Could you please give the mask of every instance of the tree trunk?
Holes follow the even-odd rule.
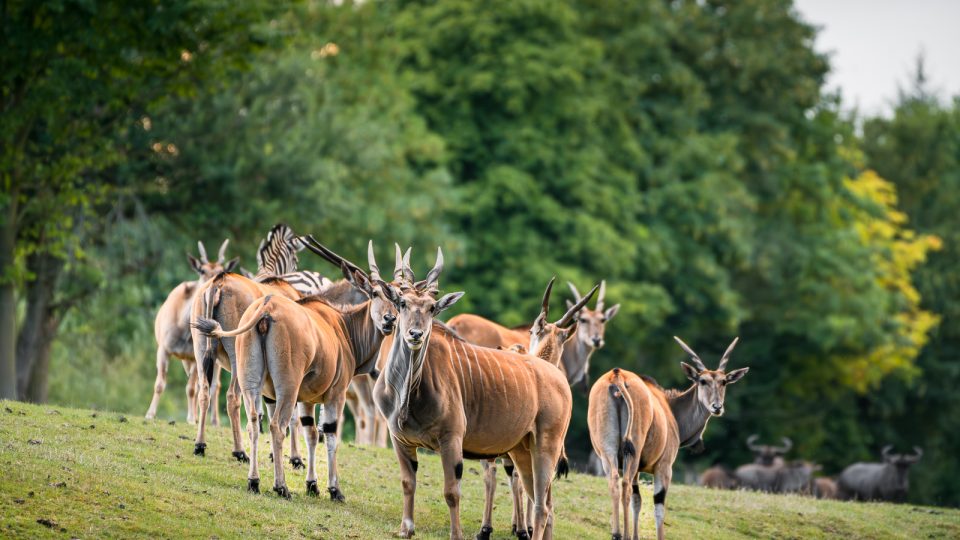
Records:
[[[28,268],[36,277],[26,285],[26,313],[17,338],[16,349],[17,393],[21,400],[36,401],[30,394],[46,396],[46,376],[49,363],[50,341],[59,326],[59,317],[52,303],[65,262],[60,258],[49,254],[42,253],[31,255],[27,261]],[[45,364],[38,366],[38,362]]]
[[[15,346],[16,326],[16,306],[15,285],[13,279],[13,270],[16,240],[16,219],[17,209],[16,200],[17,194],[15,189],[0,226],[0,399],[17,399]]]
[[[48,394],[48,383],[50,356],[54,339],[59,328],[61,317],[52,308],[43,322],[39,344],[36,350],[32,365],[31,373],[24,397],[26,401],[37,403],[46,403]]]

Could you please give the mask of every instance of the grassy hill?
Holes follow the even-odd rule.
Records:
[[[158,537],[231,538],[250,535],[291,538],[391,538],[400,522],[401,496],[396,462],[392,451],[343,444],[339,455],[345,504],[304,496],[304,471],[287,471],[288,486],[294,491],[292,500],[282,500],[269,491],[273,477],[264,436],[261,467],[263,495],[246,493],[246,467],[231,459],[228,428],[210,428],[206,459],[192,455],[193,427],[183,422],[150,421],[114,413],[0,402],[0,538],[101,538]],[[721,492],[676,485],[668,495],[667,533],[670,538],[960,538],[960,510],[899,505],[846,503],[741,492]],[[555,486],[557,539],[608,538],[609,503],[605,480],[576,474]],[[438,457],[422,454],[419,471],[416,514],[417,538],[447,538],[448,513],[441,495],[442,477]],[[465,462],[462,521],[470,537],[479,529],[482,500],[482,481],[478,462]],[[498,490],[494,527],[496,538],[509,538],[509,494],[504,484]],[[651,486],[643,486],[642,538],[654,538]],[[325,451],[318,449],[319,477],[325,478]]]

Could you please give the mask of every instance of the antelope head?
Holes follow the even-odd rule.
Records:
[[[598,349],[604,346],[604,333],[607,322],[615,316],[620,308],[619,303],[604,310],[605,288],[605,279],[600,284],[595,309],[590,309],[583,304],[577,313],[578,330],[577,334],[580,342],[590,349]],[[568,308],[579,305],[583,298],[573,284],[568,282],[569,287],[574,297],[574,301],[567,301]]]
[[[372,239],[368,244],[368,263],[370,274],[365,272],[355,264],[340,256],[321,244],[311,235],[297,238],[301,244],[330,262],[339,266],[344,277],[347,281],[366,296],[370,301],[370,316],[376,328],[384,335],[389,335],[393,333],[397,317],[396,309],[385,293],[381,283],[380,272],[375,259]]]
[[[438,248],[436,263],[423,281],[417,282],[409,265],[409,249],[405,256],[400,256],[398,247],[399,268],[395,275],[399,286],[388,284],[381,280],[377,282],[398,311],[398,335],[412,351],[420,350],[429,339],[435,317],[454,304],[463,296],[463,292],[448,293],[436,300],[439,289],[438,279],[443,267],[442,249]]]
[[[199,276],[199,280],[201,284],[206,282],[214,277],[221,272],[230,272],[235,268],[239,261],[239,257],[234,258],[225,262],[226,250],[230,240],[226,238],[219,248],[217,261],[213,262],[209,261],[203,242],[198,240],[199,259],[187,254],[189,263]]]
[[[530,344],[529,349],[531,353],[554,364],[559,364],[564,345],[577,334],[579,326],[577,319],[577,314],[591,299],[599,286],[595,286],[588,294],[569,306],[565,314],[555,322],[548,322],[549,302],[555,278],[552,278],[546,287],[541,306],[541,311],[531,327],[530,332]]]
[[[749,371],[748,367],[737,369],[726,373],[726,367],[731,353],[740,338],[735,338],[724,353],[716,370],[709,370],[695,352],[679,338],[675,336],[674,338],[680,346],[689,355],[694,366],[681,362],[682,368],[685,374],[696,386],[697,397],[700,404],[713,416],[721,416],[724,411],[724,402],[726,387],[740,380]]]
[[[767,445],[759,445],[755,444],[760,435],[753,434],[745,441],[749,449],[754,453],[755,459],[755,463],[769,466],[773,464],[777,457],[781,457],[787,453],[792,447],[792,440],[786,437],[782,438],[783,446]]]

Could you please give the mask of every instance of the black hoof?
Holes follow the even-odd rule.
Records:
[[[249,459],[247,455],[244,451],[235,451],[231,453],[239,462],[244,463],[248,463]]]
[[[318,496],[319,494],[318,486],[316,481],[306,481],[306,491],[307,495],[314,496]]]
[[[512,528],[511,535],[514,536],[518,535],[517,534],[517,525],[513,523]]]
[[[612,540],[623,540],[622,534],[616,533],[618,534],[612,534]]]
[[[475,536],[476,540],[490,540],[491,536],[493,532],[493,527],[485,526],[481,528],[481,531]]]
[[[532,527],[528,527],[527,529],[529,537],[532,538],[533,536],[533,529]]]
[[[301,458],[297,457],[294,457],[290,459],[290,463],[294,470],[306,468]]]
[[[341,491],[336,487],[329,487],[328,491],[330,494],[331,501],[344,502],[345,498]]]
[[[273,487],[273,491],[277,493],[278,496],[286,499],[290,499],[291,495],[289,489],[285,486],[278,487]]]
[[[520,540],[530,540],[530,535],[525,531],[522,530],[517,533],[517,538]]]
[[[206,443],[195,443],[194,455],[201,456],[205,456]]]
[[[269,459],[272,464],[274,460],[273,456],[273,453],[271,452],[269,455]]]
[[[254,493],[259,494],[260,492],[259,484],[260,482],[258,478],[253,479],[248,479],[248,491]]]

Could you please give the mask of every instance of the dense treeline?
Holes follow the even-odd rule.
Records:
[[[176,64],[175,77],[158,68],[148,81],[178,81],[161,100],[122,95],[112,122],[100,124],[110,160],[71,164],[69,185],[20,192],[38,208],[55,207],[62,216],[40,215],[19,231],[5,283],[18,290],[23,320],[40,320],[55,305],[49,392],[56,401],[140,411],[148,404],[153,374],[152,316],[168,289],[191,274],[182,254],[200,238],[209,244],[230,237],[230,252],[252,268],[254,248],[270,225],[282,220],[360,261],[367,237],[374,239],[388,261],[392,242],[414,246],[415,267],[425,268],[438,243],[449,259],[442,288],[468,291],[458,308],[514,325],[530,320],[549,276],[574,282],[583,290],[602,277],[608,280],[607,304],[622,303],[591,369],[595,376],[616,365],[653,375],[666,385],[684,385],[671,335],[680,335],[712,364],[733,335],[742,336],[731,366],[751,366],[745,385],[730,395],[726,418],[710,425],[705,455],[682,455],[687,462],[739,464],[749,458],[743,442],[750,433],[795,439],[799,455],[821,462],[830,473],[857,459],[874,459],[885,443],[926,448],[924,460],[914,469],[913,500],[960,505],[954,452],[959,446],[954,382],[960,380],[956,310],[960,148],[960,106],[939,104],[921,85],[903,94],[892,119],[860,119],[841,114],[840,97],[822,92],[829,61],[812,49],[815,29],[798,19],[789,1],[687,2],[581,0],[452,2],[375,2],[342,6],[311,3],[240,14],[219,11],[209,37],[175,36],[152,65]],[[578,396],[567,450],[582,461],[587,450],[584,397]],[[170,415],[183,411],[175,381],[162,404]],[[302,264],[335,276],[336,270],[304,254]],[[45,155],[10,152],[4,154],[34,165]],[[43,124],[27,130],[39,142],[56,123]],[[50,298],[34,298],[41,280],[52,285]],[[46,186],[42,170],[29,177]]]

